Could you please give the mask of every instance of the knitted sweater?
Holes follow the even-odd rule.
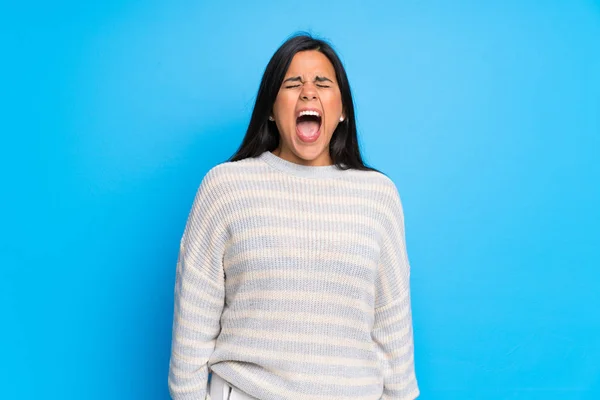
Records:
[[[173,328],[168,386],[174,400],[210,400],[207,389],[208,375],[211,370],[239,389],[260,400],[414,399],[419,395],[414,366],[413,337],[409,283],[409,265],[405,243],[403,210],[398,192],[391,178],[375,171],[341,170],[334,166],[307,166],[290,162],[267,151],[257,157],[218,164],[208,171],[200,183],[181,239],[176,270]]]

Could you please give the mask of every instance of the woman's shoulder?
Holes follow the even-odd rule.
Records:
[[[392,178],[384,172],[375,169],[371,170],[367,170],[351,169],[353,170],[348,170],[347,179],[360,184],[367,184],[370,186],[377,187],[379,190],[392,192],[397,190],[396,185]]]
[[[252,168],[253,164],[256,164],[255,159],[250,158],[233,161],[224,161],[214,165],[204,174],[200,182],[200,186],[212,189],[218,189],[223,190],[233,181],[238,181],[245,178],[244,177]]]
[[[226,180],[231,177],[240,176],[240,174],[245,174],[251,172],[254,167],[258,164],[257,159],[253,157],[249,157],[244,159],[233,161],[224,161],[217,164],[210,168],[205,174],[204,179],[212,181]]]

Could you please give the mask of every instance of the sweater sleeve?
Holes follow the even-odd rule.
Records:
[[[224,276],[222,263],[226,239],[226,231],[222,217],[218,213],[219,206],[222,202],[222,194],[214,183],[214,177],[211,169],[204,177],[196,193],[181,240],[177,261],[174,294],[174,312],[172,328],[172,337],[168,381],[169,393],[174,400],[198,400],[211,399],[207,393],[208,373],[208,360],[214,349],[217,336],[220,332],[220,319],[224,304]]]
[[[413,400],[420,395],[415,373],[413,335],[409,281],[410,269],[405,243],[404,218],[402,205],[397,189],[394,183],[388,205],[381,250],[376,283],[376,295],[374,317],[374,323],[371,336],[376,344],[378,355],[383,367],[384,383],[382,400]]]

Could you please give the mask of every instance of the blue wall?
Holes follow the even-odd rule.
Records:
[[[275,49],[295,30],[308,30],[331,40],[344,58],[356,99],[361,142],[366,160],[393,177],[403,198],[409,256],[411,260],[417,372],[424,400],[477,399],[600,399],[600,210],[600,3],[596,1],[424,1],[384,2],[348,0],[336,2],[231,2],[185,1],[40,2],[0,5],[0,111],[2,191],[1,202],[0,300],[2,317],[0,397],[15,399],[166,399],[176,256],[185,221],[200,179],[209,168],[231,156],[242,139],[262,71]]]

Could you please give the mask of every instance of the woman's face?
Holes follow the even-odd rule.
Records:
[[[287,160],[301,164],[317,166],[324,165],[331,165],[332,161],[329,152],[329,144],[331,137],[341,118],[344,118],[340,91],[333,66],[327,57],[319,51],[310,50],[296,53],[287,71],[275,101],[272,114],[280,134],[280,145],[273,153]]]

